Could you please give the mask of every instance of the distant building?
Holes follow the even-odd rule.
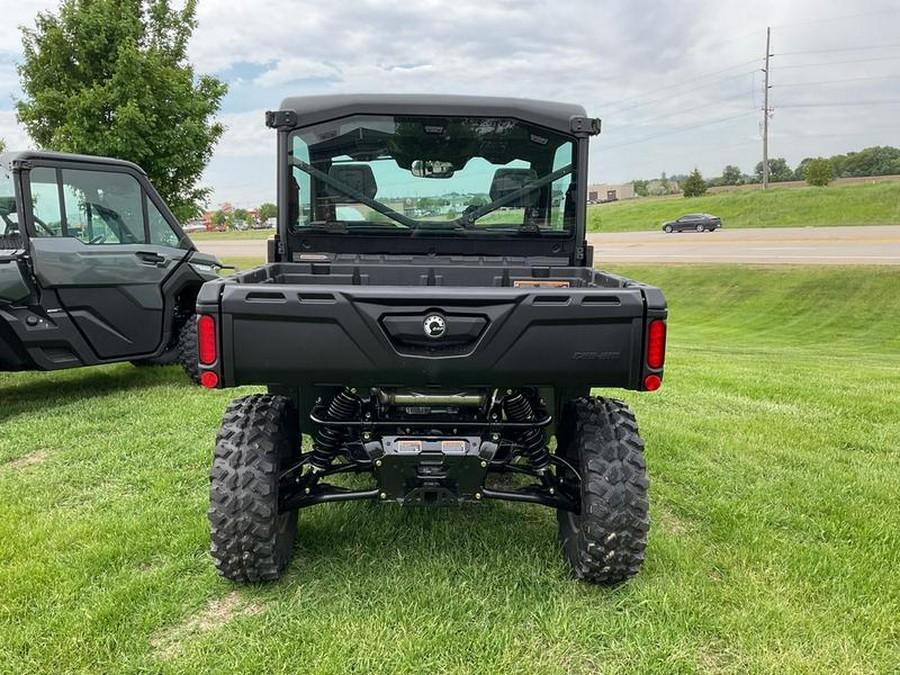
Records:
[[[635,198],[636,195],[633,183],[617,184],[594,184],[588,186],[588,203],[602,203]]]

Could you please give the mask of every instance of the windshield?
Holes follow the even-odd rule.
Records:
[[[289,221],[293,230],[321,229],[331,232],[410,236],[415,234],[568,236],[575,228],[575,144],[573,138],[513,119],[456,117],[355,116],[296,130],[290,143]]]

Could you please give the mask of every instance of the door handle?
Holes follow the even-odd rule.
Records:
[[[147,264],[161,266],[165,263],[166,257],[154,252],[136,252],[136,255],[142,263]]]

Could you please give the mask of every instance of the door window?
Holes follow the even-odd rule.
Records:
[[[165,246],[174,247],[178,247],[180,238],[163,215],[156,206],[149,198],[145,196],[147,207],[147,212],[149,229],[150,243]]]
[[[98,171],[63,169],[62,173],[65,210],[68,236],[72,236],[87,244],[132,244],[145,242],[142,188],[137,180],[128,174]]]

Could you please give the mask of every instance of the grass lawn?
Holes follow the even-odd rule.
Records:
[[[766,191],[752,190],[715,194],[688,199],[679,196],[664,198],[645,198],[592,206],[588,210],[588,231],[612,232],[650,230],[659,230],[662,223],[688,213],[711,213],[722,218],[724,228],[742,228],[882,224],[900,224],[900,182],[891,182],[833,185],[827,187],[781,188],[773,187]]]
[[[246,391],[206,391],[190,386],[177,369],[137,369],[125,365],[47,374],[0,374],[0,673],[106,672],[547,673],[797,672],[884,673],[900,671],[900,332],[900,283],[896,269],[690,266],[615,269],[664,287],[672,308],[666,381],[660,393],[617,392],[634,406],[646,441],[651,485],[651,535],[645,568],[632,582],[611,590],[570,581],[555,544],[555,514],[538,506],[492,503],[459,510],[407,510],[368,502],[319,506],[301,513],[297,555],[283,582],[239,587],[216,577],[207,550],[207,474],[216,427],[227,400]]]

